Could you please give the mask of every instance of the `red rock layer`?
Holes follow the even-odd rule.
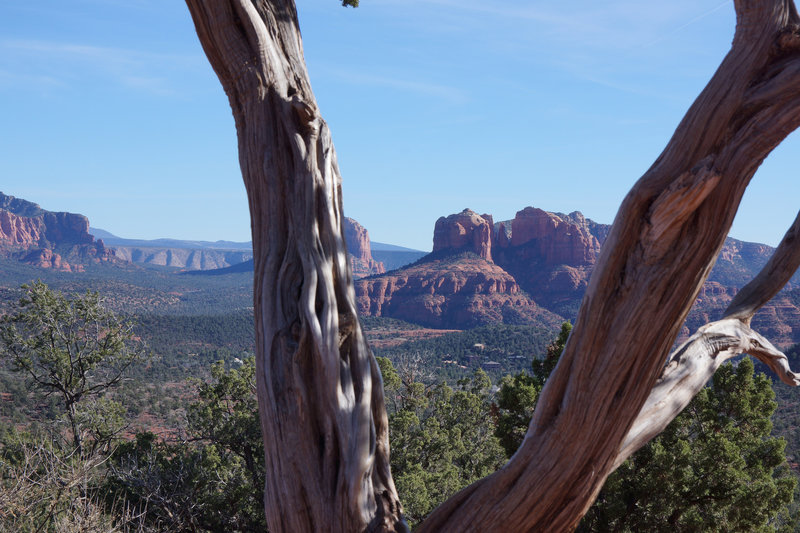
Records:
[[[377,274],[385,273],[385,268],[383,264],[374,260],[372,256],[369,235],[366,229],[353,219],[345,217],[343,223],[344,235],[350,257],[350,262],[354,277],[358,278]]]
[[[440,217],[435,224],[433,242],[433,252],[438,252],[444,250],[465,250],[474,252],[480,257],[488,261],[492,261],[491,245],[493,229],[493,223],[491,215],[480,215],[468,209],[464,209],[461,213],[451,215],[447,217]]]
[[[389,316],[432,327],[457,327],[466,328],[494,322],[523,323],[537,323],[549,326],[555,326],[560,323],[561,318],[538,306],[522,292],[513,277],[499,267],[475,256],[465,256],[454,261],[448,258],[427,262],[386,275],[357,281],[356,286],[357,305],[360,313],[367,316]]]
[[[566,318],[575,317],[610,226],[596,223],[576,212],[565,215],[528,207],[517,213],[513,220],[493,224],[491,215],[479,215],[469,209],[437,220],[434,232],[434,254],[427,262],[357,284],[359,309],[364,314],[390,316],[436,327],[466,327],[488,321],[506,321],[503,313],[517,306],[527,310],[535,303]],[[770,246],[727,239],[707,284],[701,288],[684,330],[685,335],[707,322],[719,319],[736,292],[760,270],[774,250]],[[783,293],[763,308],[752,323],[777,345],[784,346],[800,341],[800,305]],[[442,256],[448,252],[468,251],[478,255],[453,254],[449,258]],[[797,289],[800,282],[796,279],[787,287]]]
[[[532,246],[543,263],[549,265],[559,265],[564,264],[573,266],[594,265],[600,249],[600,243],[590,232],[586,224],[580,224],[552,213],[531,207],[527,207],[517,213],[512,223],[510,247]]]
[[[114,261],[114,250],[107,249],[102,241],[95,242],[94,238],[89,232],[89,222],[86,217],[76,214],[47,212],[28,202],[18,201],[12,197],[3,196],[6,204],[14,205],[23,204],[30,206],[29,210],[35,212],[34,216],[22,216],[0,207],[0,254],[17,258],[23,262],[39,267],[69,272],[83,271],[82,263],[91,262]]]
[[[7,211],[0,209],[0,247],[7,248],[22,248],[26,249],[38,244],[44,234],[44,223],[42,218],[33,218],[21,217]]]

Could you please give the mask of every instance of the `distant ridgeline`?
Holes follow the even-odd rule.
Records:
[[[242,265],[231,272],[252,271],[252,242],[218,241],[214,242],[170,239],[143,240],[122,238],[102,229],[89,227],[89,220],[80,214],[50,212],[31,202],[0,193],[0,256],[43,268],[64,272],[82,272],[87,265],[102,262],[126,262],[159,267],[168,267],[186,270],[217,270]],[[383,260],[392,268],[411,262],[426,254],[420,251],[377,243],[379,260],[373,256],[367,230],[353,219],[345,218],[344,223],[346,239],[349,245],[351,265],[356,278],[384,272]]]
[[[343,218],[344,234],[353,275],[357,279],[372,275],[383,273],[388,269],[394,269],[413,262],[427,254],[424,252],[399,246],[370,241],[368,230],[352,218]],[[196,275],[221,275],[253,270],[252,258],[239,264],[205,272],[197,272]],[[250,247],[251,243],[243,243]]]
[[[369,240],[369,232],[353,219],[345,218],[343,222],[352,270],[356,279],[357,305],[362,316],[390,317],[434,328],[465,329],[491,324],[530,325],[554,330],[564,320],[575,317],[610,226],[594,222],[578,212],[561,214],[526,206],[511,220],[495,222],[492,216],[468,210],[439,219],[435,224],[431,254]],[[129,269],[137,265],[196,271],[195,281],[184,280],[179,285],[225,286],[229,276],[245,276],[233,282],[238,288],[253,269],[251,243],[223,241],[139,240],[123,239],[102,230],[89,228],[89,221],[80,214],[50,212],[33,203],[0,193],[0,260],[5,261],[6,280],[0,286],[7,286],[13,272],[26,267],[73,274],[103,264],[114,268],[101,276],[108,284],[116,277],[141,277]],[[688,318],[683,334],[719,316],[738,290],[756,274],[774,251],[770,246],[728,239]],[[755,326],[781,347],[800,341],[800,276],[796,276],[783,291],[754,317]],[[171,297],[163,291],[150,298],[164,306]],[[19,279],[34,280],[42,274],[19,272]],[[178,306],[188,296],[179,289]]]

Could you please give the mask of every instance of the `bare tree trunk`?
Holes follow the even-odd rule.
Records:
[[[666,426],[710,376],[724,357],[750,350],[771,364],[788,383],[798,383],[781,353],[748,327],[751,315],[783,286],[800,259],[791,229],[773,264],[736,298],[726,318],[702,329],[663,366],[670,348],[725,239],[746,186],[767,154],[800,124],[800,19],[791,0],[735,0],[737,27],[731,51],[685,117],[663,153],[624,200],[602,252],[567,346],[544,391],[522,447],[503,469],[461,491],[433,513],[419,531],[568,531],[574,529],[608,476],[621,461]],[[266,509],[272,532],[403,530],[401,510],[388,466],[387,426],[379,374],[356,320],[351,276],[342,237],[340,177],[328,129],[317,110],[305,68],[293,0],[187,0],[200,40],[229,97],[237,127],[241,168],[248,193],[253,226],[258,397],[267,457]]]
[[[254,300],[256,328],[257,389],[266,457],[265,503],[271,532],[404,531],[401,509],[389,468],[388,431],[380,373],[356,319],[354,289],[342,231],[341,179],[329,130],[319,113],[307,75],[293,0],[187,0],[201,43],[230,100],[238,134],[240,163],[249,199],[252,222],[255,269]]]

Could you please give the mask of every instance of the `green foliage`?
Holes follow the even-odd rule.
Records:
[[[539,388],[541,389],[551,373],[554,369],[562,353],[572,329],[572,324],[568,322],[564,322],[556,339],[547,346],[546,354],[544,358],[540,359],[534,359],[531,365],[532,375]]]
[[[145,354],[140,344],[134,341],[131,324],[118,318],[114,313],[105,309],[99,294],[89,292],[71,297],[53,291],[41,281],[23,287],[25,293],[0,323],[0,354],[11,369],[25,375],[31,384],[45,396],[54,396],[67,422],[73,445],[77,454],[92,453],[98,447],[107,446],[122,428],[122,407],[116,402],[103,396],[119,383],[124,372]],[[84,449],[84,443],[89,444],[90,449]]]
[[[753,362],[744,358],[735,369],[731,364],[723,365],[714,376],[713,385],[701,391],[682,414],[675,419],[662,434],[636,454],[611,475],[582,525],[584,531],[739,531],[744,532],[789,530],[787,505],[792,501],[796,480],[785,465],[784,439],[770,437],[771,426],[770,417],[776,406],[769,379],[763,373],[755,376]]]
[[[384,380],[385,393],[394,409],[389,415],[392,470],[397,488],[402,499],[407,520],[412,524],[418,523],[438,505],[462,488],[496,470],[505,462],[505,456],[495,436],[489,397],[491,382],[483,371],[477,370],[472,377],[460,381],[455,389],[443,383],[427,386],[403,369],[397,372],[388,360],[379,358]]]
[[[38,394],[40,408],[24,429],[8,428],[0,432],[0,530],[20,531],[107,531],[126,522],[125,511],[114,519],[99,501],[97,494],[106,462],[125,423],[123,406],[107,395],[121,380],[124,372],[145,353],[133,337],[131,325],[104,308],[97,292],[69,297],[53,291],[43,283],[37,282],[23,288],[23,295],[0,321],[0,354],[5,376],[8,371],[23,374]],[[27,401],[32,395],[22,394]]]
[[[267,530],[263,508],[264,470],[264,455],[255,392],[255,359],[246,359],[238,368],[226,369],[222,362],[212,365],[212,381],[208,383],[197,382],[198,399],[188,407],[189,439],[176,443],[159,442],[152,433],[139,433],[135,441],[121,445],[113,459],[107,490],[111,502],[124,499],[140,513],[144,513],[147,523],[165,530],[256,531]]]
[[[504,374],[521,371],[529,367],[536,354],[542,353],[554,333],[551,329],[526,325],[495,324],[458,332],[450,333],[433,338],[410,341],[399,345],[375,349],[376,354],[396,360],[410,353],[426,354],[422,362],[426,371],[451,381],[471,375],[474,370],[486,362],[493,361],[500,363],[500,370],[492,370],[486,371],[494,378],[498,379]],[[442,361],[451,361],[467,368],[463,369],[455,364],[447,364]]]
[[[564,322],[557,338],[547,346],[546,355],[543,359],[534,359],[531,365],[532,370],[531,374],[521,372],[513,376],[505,376],[501,381],[496,400],[499,413],[496,433],[506,453],[510,458],[520,446],[525,435],[539,395],[545,382],[556,365],[573,327],[569,322]]]
[[[796,480],[787,467],[784,454],[785,440],[769,436],[772,428],[770,418],[776,406],[769,379],[762,374],[755,376],[753,362],[744,358],[737,367],[724,364],[713,377],[713,385],[702,390],[664,432],[636,453],[608,478],[597,500],[581,523],[579,531],[663,532],[686,531],[760,531],[791,530],[788,505],[792,500]],[[512,455],[522,442],[540,392],[550,372],[554,369],[572,327],[564,323],[560,335],[548,348],[546,358],[534,361],[531,375],[521,374],[504,378],[497,395],[498,415],[497,435],[508,455]]]

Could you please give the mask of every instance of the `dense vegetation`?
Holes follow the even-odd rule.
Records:
[[[240,309],[225,313],[159,314],[118,315],[108,310],[101,295],[89,293],[66,297],[37,282],[26,289],[7,289],[0,347],[0,530],[40,531],[252,531],[265,529],[263,510],[264,461],[254,391],[252,310]],[[428,331],[397,320],[370,318],[362,322],[369,335],[407,335],[409,342],[380,349],[391,435],[393,472],[410,524],[417,524],[436,506],[463,487],[497,469],[513,454],[524,436],[537,399],[570,333],[569,323],[558,333],[525,326],[492,326],[424,338]],[[770,416],[776,405],[768,378],[755,374],[747,358],[735,367],[726,365],[667,430],[613,473],[580,527],[584,531],[793,531],[796,510],[790,503],[796,479],[785,463],[783,440],[770,436]],[[777,420],[776,431],[797,439],[796,421],[784,413]],[[54,349],[45,341],[49,330],[75,332]]]
[[[496,379],[511,372],[520,372],[529,367],[534,359],[543,352],[547,343],[555,333],[547,329],[535,326],[496,324],[425,339],[410,341],[397,346],[374,349],[375,353],[395,361],[402,358],[416,355],[429,373],[451,380],[458,379],[471,375],[476,368],[482,368],[492,377]]]

